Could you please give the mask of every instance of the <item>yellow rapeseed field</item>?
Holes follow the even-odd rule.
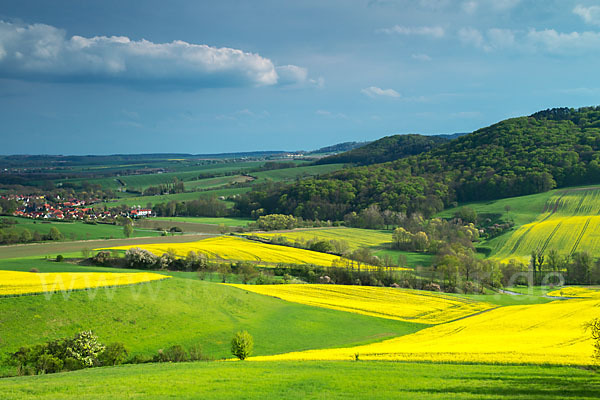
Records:
[[[389,247],[394,239],[391,231],[382,231],[354,228],[340,227],[338,228],[326,228],[295,230],[287,232],[269,233],[252,233],[246,235],[253,235],[265,238],[271,238],[277,236],[281,236],[286,238],[292,242],[296,241],[305,242],[312,240],[324,240],[329,241],[334,240],[347,242],[350,250],[354,250],[361,247]]]
[[[340,261],[340,257],[334,255],[290,247],[266,244],[241,238],[229,236],[222,236],[189,243],[168,243],[139,245],[135,246],[149,251],[158,256],[173,250],[177,256],[184,257],[191,251],[204,254],[210,259],[221,259],[229,261],[248,261],[273,264],[310,264],[328,267]],[[121,246],[110,249],[127,250],[133,246]]]
[[[533,250],[540,250],[544,252],[554,249],[564,256],[581,251],[588,251],[594,254],[600,246],[600,198],[600,190],[596,188],[562,190],[549,198],[543,211],[534,222],[523,225],[513,232],[505,243],[500,247],[493,257],[506,261],[513,258],[526,262]]]
[[[436,324],[443,323],[494,308],[492,304],[436,293],[416,290],[361,286],[323,285],[290,284],[288,285],[230,285],[245,290],[275,297],[291,302],[385,318],[427,324]]]
[[[600,297],[600,287],[566,287],[546,293],[548,296],[561,297],[591,298]]]
[[[444,324],[431,327],[412,334],[372,344],[347,348],[316,350],[250,358],[254,360],[347,360],[354,359],[357,353],[360,360],[396,360],[450,362],[519,363],[573,365],[592,365],[593,342],[588,332],[582,328],[585,323],[598,316],[600,309],[600,299],[592,300],[568,300],[534,305],[501,307],[481,314]]]
[[[36,273],[12,271],[0,271],[0,296],[4,296],[53,292],[113,286],[127,285],[169,278],[168,276],[152,273],[40,273]]]

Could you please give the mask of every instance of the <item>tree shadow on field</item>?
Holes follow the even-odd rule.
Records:
[[[476,397],[509,398],[537,399],[541,398],[548,399],[583,398],[600,398],[600,379],[593,379],[589,376],[566,377],[556,376],[532,376],[527,374],[520,376],[514,373],[512,378],[504,373],[500,376],[489,375],[481,376],[474,375],[468,376],[444,377],[445,387],[431,388],[406,389],[411,392],[422,392],[434,394],[444,394],[453,396],[469,394]],[[456,386],[451,382],[456,380]]]

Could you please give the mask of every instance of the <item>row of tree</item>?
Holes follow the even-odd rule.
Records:
[[[12,228],[4,229],[0,229],[0,244],[9,244],[26,243],[46,241],[54,241],[63,240],[64,238],[63,234],[55,227],[51,227],[47,234],[42,234],[37,231],[31,231],[25,228],[21,229]]]

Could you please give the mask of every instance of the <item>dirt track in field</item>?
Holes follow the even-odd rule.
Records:
[[[0,246],[0,259],[50,255],[60,253],[78,252],[84,249],[89,249],[131,245],[166,243],[181,243],[192,242],[204,239],[215,235],[207,234],[191,234],[187,235],[143,237],[124,239],[94,240],[63,242],[42,243],[4,246]]]

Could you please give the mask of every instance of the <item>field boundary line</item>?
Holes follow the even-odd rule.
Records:
[[[586,221],[582,230],[578,236],[577,240],[576,241],[569,254],[571,255],[575,252],[581,241],[590,223],[591,219],[591,217],[589,217]]]
[[[549,243],[553,237],[559,229],[563,222],[564,221],[560,221],[555,227],[544,243],[544,244],[541,249],[542,254],[546,249],[549,244]]]
[[[532,226],[527,229],[527,231],[520,235],[510,252],[509,254],[514,254],[520,245],[526,235],[530,233],[530,232],[536,224],[537,223],[533,223]]]

